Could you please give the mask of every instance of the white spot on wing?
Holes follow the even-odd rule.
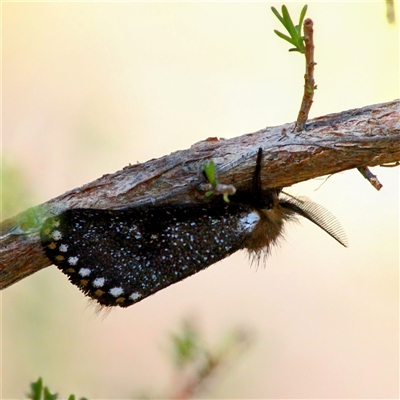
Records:
[[[93,286],[96,287],[101,287],[103,286],[105,282],[105,278],[101,277],[102,278],[96,278],[93,282]]]
[[[62,238],[62,234],[59,230],[55,230],[51,233],[51,237],[55,240],[56,240],[56,241],[61,239]]]
[[[78,273],[83,277],[88,276],[91,272],[92,271],[88,268],[81,268]]]
[[[244,231],[253,230],[255,226],[259,221],[260,217],[256,211],[253,211],[243,217],[239,220],[238,227],[240,231]]]
[[[143,296],[139,293],[137,292],[135,292],[133,293],[128,297],[134,301],[140,298],[141,297]]]
[[[68,259],[68,263],[71,265],[76,265],[78,261],[79,258],[77,257],[69,257]]]
[[[68,249],[68,245],[64,244],[61,244],[59,247],[59,251],[62,252],[67,252]]]
[[[110,290],[109,292],[112,296],[117,297],[123,293],[123,289],[120,287],[115,287],[111,289]]]

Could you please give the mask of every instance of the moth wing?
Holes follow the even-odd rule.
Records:
[[[49,259],[68,276],[71,282],[77,286],[86,294],[106,306],[118,305],[124,307],[128,306],[166,287],[200,271],[240,249],[243,242],[257,221],[246,217],[251,213],[248,208],[237,205],[215,205],[204,204],[191,206],[140,208],[117,210],[72,209],[46,221],[41,232],[42,244]]]

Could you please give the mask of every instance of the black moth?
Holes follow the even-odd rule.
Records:
[[[269,252],[270,248],[282,234],[284,224],[300,215],[315,223],[340,243],[346,247],[346,238],[337,221],[322,207],[310,201],[282,195],[280,189],[269,189],[262,192],[260,176],[262,149],[258,153],[252,192],[234,195],[229,203],[218,201],[200,204],[169,206],[140,207],[121,210],[81,209],[69,209],[57,216],[46,220],[41,230],[42,245],[48,258],[77,286],[87,295],[105,306],[130,306],[166,287],[196,273],[242,249],[246,249],[257,258]]]

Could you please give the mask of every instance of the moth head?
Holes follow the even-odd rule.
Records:
[[[256,206],[256,211],[260,216],[259,222],[254,228],[244,245],[258,261],[262,255],[268,255],[273,245],[277,244],[283,236],[286,223],[292,221],[298,221],[299,216],[306,218],[322,229],[342,245],[347,247],[347,241],[345,233],[337,219],[327,210],[323,207],[307,198],[301,197],[297,198],[286,193],[280,191],[280,189],[272,189],[265,193],[263,198],[267,200],[262,207]]]

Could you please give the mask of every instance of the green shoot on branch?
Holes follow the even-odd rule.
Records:
[[[216,186],[217,184],[215,170],[215,165],[213,161],[212,160],[210,161],[206,161],[203,165],[203,169],[206,175],[207,179],[212,186]],[[213,195],[213,191],[209,191],[205,194],[207,197],[211,197],[209,196]]]
[[[206,192],[204,196],[209,197],[215,194],[222,194],[225,202],[229,204],[229,194],[234,194],[236,190],[230,185],[220,185],[217,180],[216,177],[215,165],[213,161],[206,161],[203,165],[203,169],[206,177],[213,189]]]
[[[289,33],[290,37],[276,30],[273,31],[281,38],[287,41],[295,47],[288,50],[291,51],[297,51],[304,55],[305,51],[304,39],[302,35],[302,27],[305,16],[307,9],[307,5],[305,5],[301,11],[299,19],[299,24],[295,26],[293,23],[286,6],[282,4],[282,17],[278,12],[275,7],[271,7],[272,11]]]

